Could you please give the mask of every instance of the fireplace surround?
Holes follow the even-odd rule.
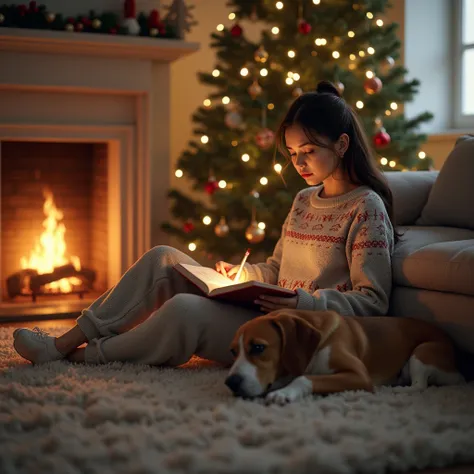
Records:
[[[107,183],[107,192],[99,197],[97,189],[88,188],[89,197],[106,215],[102,227],[93,221],[92,202],[85,203],[76,197],[77,206],[68,201],[67,193],[85,180],[79,176],[81,158],[77,156],[70,172],[77,175],[77,181],[66,175],[66,179],[56,181],[57,190],[52,189],[56,204],[64,213],[66,240],[70,236],[69,250],[74,254],[87,237],[105,240],[101,245],[87,243],[84,259],[88,266],[97,267],[96,292],[100,292],[113,285],[124,271],[144,252],[157,243],[167,243],[167,235],[160,230],[160,223],[169,217],[165,200],[170,178],[170,62],[197,50],[198,45],[180,40],[102,36],[50,31],[0,29],[0,135],[0,168],[2,173],[13,172],[21,183],[21,171],[3,160],[15,160],[15,153],[20,153],[25,166],[31,166],[28,157],[41,152],[46,161],[49,147],[52,160],[69,148],[89,159],[85,165],[92,178],[98,173],[98,155],[102,156],[102,174]],[[5,292],[5,273],[12,273],[18,256],[7,238],[14,230],[4,224],[0,233],[2,289],[0,298],[0,318],[29,312],[32,304],[24,302],[22,310]],[[34,181],[34,167],[23,173],[33,179],[31,186],[22,185],[38,198],[40,207],[43,198],[40,187],[52,183]],[[74,229],[74,215],[79,213],[84,217],[88,213],[89,224],[83,222],[82,226],[92,225],[94,237],[84,236],[83,230]],[[48,312],[60,312],[65,303],[62,299],[56,304],[47,301]],[[25,201],[17,187],[18,215]],[[0,206],[3,213],[12,212],[11,201]],[[12,191],[12,183],[3,183],[2,194]],[[41,208],[31,211],[38,222],[42,219]],[[33,231],[29,226],[24,238],[31,240]],[[76,304],[79,308],[88,302],[87,298]],[[36,234],[41,234],[41,222]]]

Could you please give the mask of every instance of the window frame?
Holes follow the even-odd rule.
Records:
[[[474,114],[463,114],[462,109],[462,69],[463,71],[462,57],[464,52],[469,49],[474,49],[474,42],[464,45],[462,36],[463,34],[463,8],[464,0],[457,0],[454,2],[453,17],[453,53],[453,117],[452,117],[454,129],[464,129],[474,127]]]

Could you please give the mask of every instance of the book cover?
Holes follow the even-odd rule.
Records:
[[[253,280],[240,283],[236,283],[231,279],[224,276],[213,269],[207,267],[184,264],[177,264],[173,267],[185,277],[199,288],[205,296],[246,306],[257,308],[254,302],[261,295],[269,295],[283,297],[291,297],[296,295],[295,291],[266,283]]]

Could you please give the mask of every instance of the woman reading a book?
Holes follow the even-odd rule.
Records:
[[[362,316],[383,315],[387,313],[392,282],[391,256],[395,238],[393,222],[392,195],[381,173],[375,164],[365,135],[354,112],[330,83],[323,82],[318,85],[317,91],[301,95],[291,106],[277,133],[279,148],[310,187],[298,193],[282,229],[281,237],[272,254],[265,263],[245,264],[242,280],[256,280],[296,291],[289,297],[257,297],[254,309],[206,298],[198,288],[172,267],[177,264],[200,265],[190,257],[173,248],[161,246],[149,250],[126,272],[118,283],[82,312],[75,327],[56,339],[40,331],[16,330],[14,346],[20,355],[35,363],[65,358],[92,363],[123,361],[157,365],[178,366],[189,360],[193,354],[225,364],[232,362],[229,345],[238,327],[250,319],[278,308],[295,308],[311,310],[334,310],[345,316],[358,315]],[[238,267],[219,261],[215,267],[221,274],[233,277]]]

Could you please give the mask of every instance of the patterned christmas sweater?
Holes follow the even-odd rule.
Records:
[[[264,263],[245,265],[247,280],[254,279],[296,290],[298,297],[297,309],[334,310],[343,315],[352,316],[386,315],[388,309],[392,280],[391,258],[394,242],[394,232],[383,201],[372,189],[366,186],[361,186],[341,196],[333,198],[320,198],[323,185],[308,188],[298,193],[282,228],[282,233],[272,256]]]

